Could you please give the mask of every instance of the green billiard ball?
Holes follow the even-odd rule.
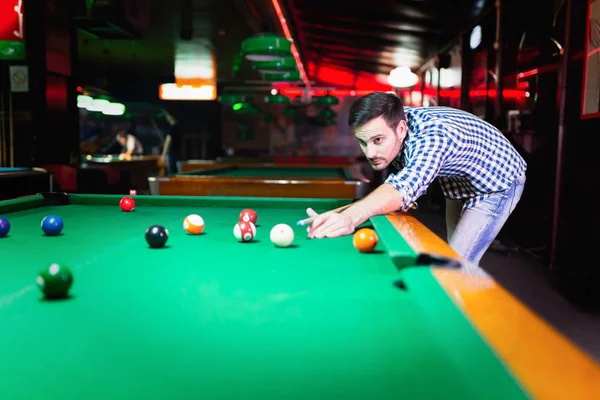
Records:
[[[54,263],[53,263],[47,269],[40,272],[36,280],[36,282],[46,298],[51,299],[65,298],[66,297],[73,282],[73,276],[71,271],[67,267]]]

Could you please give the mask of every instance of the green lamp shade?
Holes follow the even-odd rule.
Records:
[[[303,124],[307,123],[308,119],[304,116],[296,116],[293,121],[296,124]]]
[[[243,101],[243,97],[241,95],[237,94],[224,94],[218,97],[218,99],[220,103],[228,105],[232,105],[237,103],[241,103]]]
[[[300,74],[298,70],[294,70],[294,71],[282,73],[265,73],[263,76],[263,80],[271,82],[281,82],[300,81]]]
[[[274,34],[264,33],[249,38],[243,41],[241,45],[241,53],[248,60],[257,62],[274,61],[291,55],[291,42],[285,38]]]
[[[253,115],[260,114],[261,112],[260,108],[256,105],[252,103],[244,102],[242,103],[238,103],[233,105],[232,107],[233,111],[237,114],[248,115]]]
[[[325,108],[318,112],[318,117],[327,119],[336,117],[337,113],[335,111],[328,107]]]
[[[339,99],[338,98],[327,93],[325,96],[323,96],[317,97],[315,101],[317,105],[327,106],[340,104],[339,103]]]
[[[282,114],[288,116],[294,116],[298,114],[298,112],[296,108],[290,107],[288,107],[283,110],[282,109]]]
[[[287,97],[279,93],[278,93],[274,95],[265,96],[265,103],[270,104],[289,104],[291,100]]]
[[[282,58],[276,60],[255,62],[253,66],[254,69],[263,73],[281,73],[290,72],[296,70],[296,62],[294,58],[290,56]]]

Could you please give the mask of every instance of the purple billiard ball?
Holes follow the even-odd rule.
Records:
[[[61,233],[64,226],[63,222],[61,218],[55,215],[47,215],[42,221],[41,226],[44,233],[49,236],[56,236]]]
[[[9,221],[5,218],[0,216],[0,238],[6,237],[10,230],[10,225]]]

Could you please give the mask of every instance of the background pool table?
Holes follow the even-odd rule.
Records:
[[[274,223],[294,223],[309,205],[321,211],[342,205],[340,200],[138,196],[135,212],[125,213],[118,208],[119,196],[52,195],[0,202],[0,213],[12,221],[11,235],[0,240],[0,317],[3,327],[0,331],[0,399],[92,399],[135,398],[220,399],[224,398],[303,399],[343,398],[348,399],[520,399],[535,394],[560,394],[555,385],[583,390],[591,396],[598,377],[597,366],[574,349],[556,341],[549,351],[560,356],[560,364],[546,362],[543,355],[536,355],[541,363],[530,374],[554,380],[532,385],[512,369],[460,307],[471,302],[475,289],[465,289],[465,282],[475,282],[486,292],[491,282],[462,272],[419,266],[398,267],[398,254],[406,252],[406,244],[393,223],[382,215],[369,221],[381,238],[374,254],[360,254],[353,249],[351,236],[324,240],[307,240],[304,228],[295,227],[296,239],[293,248],[275,248],[267,237]],[[70,267],[76,276],[69,300],[44,301],[34,284],[37,273],[54,261]],[[241,208],[254,207],[259,212],[257,241],[239,244],[231,233]],[[171,230],[166,249],[149,249],[143,237],[146,227],[159,223]],[[50,213],[60,215],[66,224],[61,237],[43,237],[39,221]],[[206,223],[204,235],[188,236],[182,228],[183,217],[191,213],[202,214]],[[451,289],[439,283],[459,279],[457,273],[469,279]],[[514,311],[494,321],[498,324],[509,323]],[[556,334],[546,328],[542,336],[546,342]],[[495,315],[495,307],[486,302],[486,315]],[[521,348],[521,360],[528,359],[530,348]],[[515,338],[503,336],[515,346],[523,345]],[[574,379],[576,371],[584,379]]]
[[[151,195],[235,196],[270,197],[315,198],[336,198],[355,199],[363,197],[368,189],[367,180],[357,166],[339,167],[331,166],[325,167],[303,166],[257,165],[248,164],[242,165],[217,167],[195,170],[168,177],[148,177]]]
[[[34,194],[40,192],[47,192],[53,190],[53,178],[50,172],[41,168],[17,167],[0,167],[0,200],[4,200],[12,198]]]
[[[86,155],[82,160],[82,167],[92,167],[96,166],[103,167],[109,166],[123,171],[127,171],[131,182],[132,189],[134,188],[140,193],[144,193],[148,191],[148,176],[158,175],[161,167],[160,161],[161,157],[154,155],[137,155],[128,157],[127,159],[121,158],[117,155]]]
[[[324,158],[314,160],[295,157],[291,158],[273,157],[238,158],[233,157],[229,158],[218,158],[215,160],[187,160],[177,162],[177,173],[196,171],[194,170],[222,167],[229,167],[268,166],[291,167],[314,167],[321,168],[325,167],[334,168],[344,168],[359,164],[357,161],[339,157]]]

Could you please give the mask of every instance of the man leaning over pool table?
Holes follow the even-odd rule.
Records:
[[[479,118],[464,111],[447,107],[403,107],[402,100],[392,93],[375,92],[358,99],[350,108],[349,123],[362,150],[374,170],[382,170],[391,165],[399,170],[370,194],[339,213],[330,211],[319,215],[312,209],[307,210],[308,217],[316,217],[307,230],[309,238],[330,238],[352,234],[355,228],[373,216],[409,209],[437,176],[446,198],[446,221],[448,242],[453,249],[466,260],[477,264],[515,208],[521,197],[525,182],[526,163],[516,150],[498,129]]]

